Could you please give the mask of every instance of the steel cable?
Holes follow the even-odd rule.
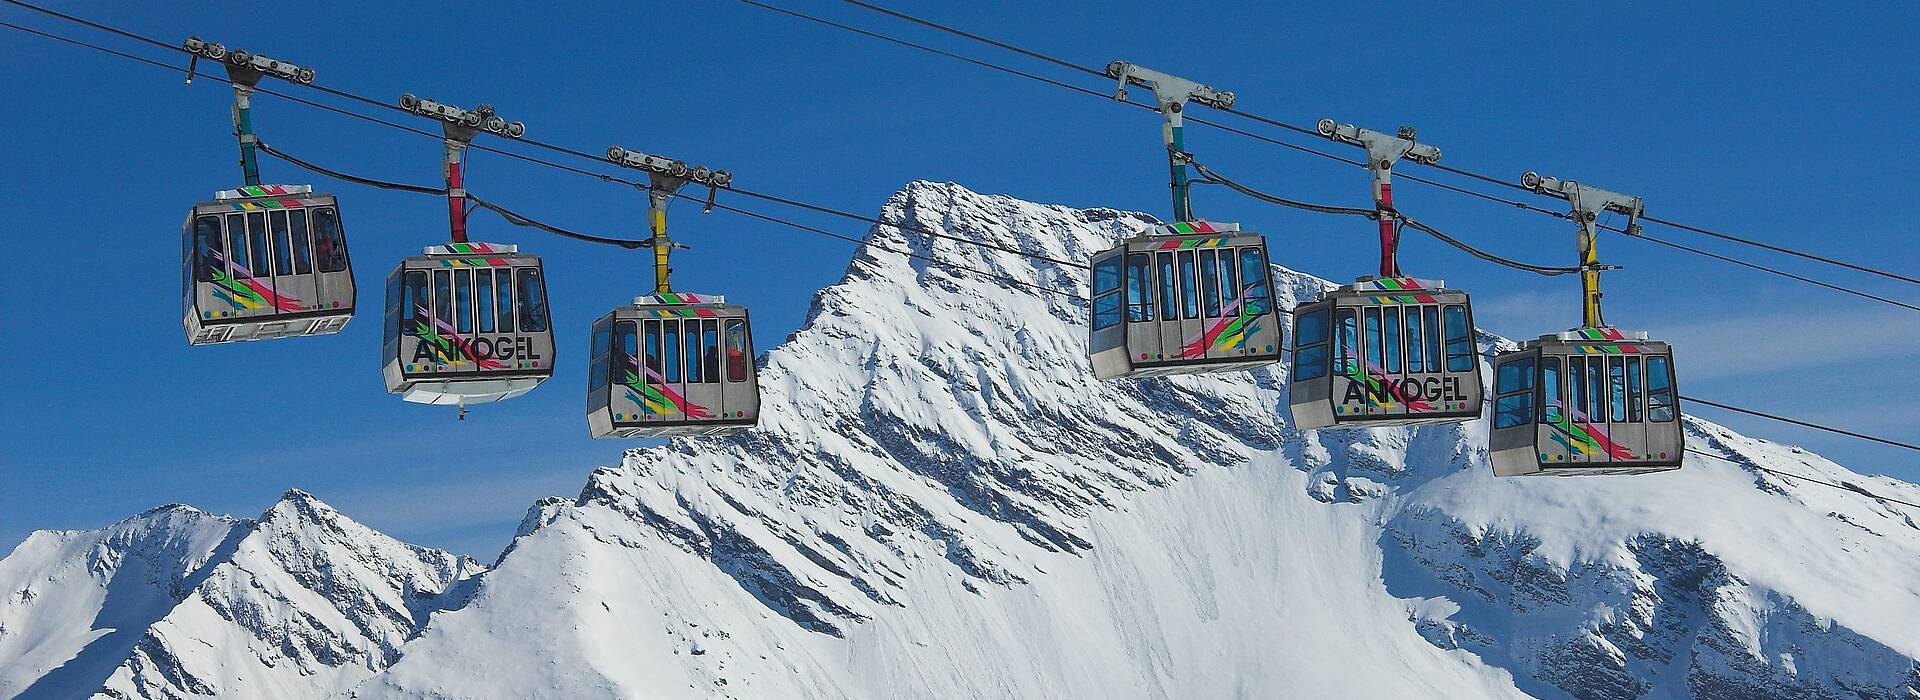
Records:
[[[11,23],[0,21],[1,26],[73,45],[84,47],[158,67],[184,73],[186,69],[113,49],[48,33]],[[1755,265],[1641,235],[1637,237],[1665,245],[1764,271],[1782,275],[1801,281],[1816,284],[1827,288],[1850,293],[1915,310],[1920,310],[1918,307],[1801,277],[1760,267]],[[317,108],[434,138],[442,138],[441,135],[335,107],[263,88],[258,88],[259,92]],[[579,174],[590,176],[603,181],[621,183],[645,189],[645,184],[622,178],[585,170],[534,157],[475,144],[474,148],[491,152]],[[750,196],[756,196],[775,202],[808,208],[812,210],[865,221],[906,230],[914,230],[935,235],[940,234],[915,227],[907,227],[834,209],[812,205],[770,195],[734,190]],[[179,48],[134,34],[96,23],[84,20],[16,0],[0,0],[6,3],[28,8],[95,28],[171,49],[180,50]],[[1730,410],[1737,410],[1761,417],[1824,430],[1862,439],[1912,448],[1908,444],[1844,430],[1755,411],[1726,407]],[[1052,294],[1069,295],[1078,299],[1085,299],[1075,293],[1035,286],[1026,282],[967,267],[944,262],[930,257],[906,251],[891,251],[954,268],[1003,280]],[[1335,155],[1283,142],[1261,135],[1203,121],[1190,117],[1189,120],[1248,136],[1260,140],[1315,154],[1327,158],[1355,165],[1364,165],[1358,162]],[[778,223],[852,242],[865,242],[852,237],[842,236],[804,225],[769,216],[724,205],[714,206],[737,213]],[[1085,269],[1085,265],[1050,258],[974,240],[955,237],[950,237],[961,242],[998,248],[1005,251],[1029,257],[1036,257],[1060,264],[1068,265]],[[1460,190],[1469,194],[1550,214],[1562,218],[1566,218],[1565,214],[1553,212],[1510,200],[1505,200],[1480,193]],[[529,143],[574,155],[590,158],[594,156],[576,150],[529,141]],[[1030,75],[1009,69],[1000,68],[981,62],[954,55],[954,57],[1019,75]],[[387,106],[387,104],[342,92],[341,94],[366,103]],[[748,0],[742,0],[751,4],[805,17],[789,11]],[[1454,189],[1450,186],[1403,175],[1406,179],[1411,179]],[[1081,92],[1100,94],[1077,86],[1065,85]],[[1686,399],[1709,405],[1726,406],[1697,399]],[[903,42],[879,35],[875,35],[892,41],[918,47],[910,42]],[[604,239],[617,245],[625,245],[616,239]],[[506,212],[502,216],[516,217],[519,215]],[[223,82],[227,82],[215,76],[205,76]],[[933,49],[927,49],[946,55],[952,55]],[[1150,108],[1144,105],[1128,102],[1136,106]],[[881,246],[874,246],[882,250],[892,250]],[[322,89],[332,94],[333,90],[329,88]],[[1040,78],[1051,83],[1058,82]],[[835,26],[845,26],[831,23],[826,23]]]
[[[1655,217],[1647,216],[1646,221],[1749,246],[1912,284],[1920,284],[1920,278],[1870,267],[1822,255]],[[858,0],[842,0],[849,4],[991,46],[1099,77],[1108,77],[1103,71],[919,17]],[[1229,106],[1220,110],[1256,122],[1308,136],[1320,136],[1316,130]],[[1531,191],[1518,183],[1439,163],[1417,163],[1452,174],[1521,191]],[[1413,176],[1404,176],[1410,180],[1496,201],[1504,201],[1498,198]],[[755,2],[742,0],[760,6],[873,36],[884,36]],[[1330,154],[1290,144],[1281,143],[1291,148],[1338,160],[1347,160]],[[915,45],[910,42],[896,41],[923,50],[952,55],[934,48]],[[1216,128],[1220,125],[1190,117],[1191,121]],[[1017,74],[1021,72],[986,64],[986,66]],[[974,59],[954,56],[978,64],[986,63]],[[1546,210],[1537,210],[1552,214],[1559,214]]]

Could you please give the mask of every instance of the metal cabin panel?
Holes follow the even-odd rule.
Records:
[[[1289,406],[1294,427],[1304,429],[1324,428],[1336,424],[1329,395],[1336,380],[1334,322],[1333,317],[1334,303],[1329,300],[1297,305],[1293,312],[1294,323],[1292,372],[1288,382]]]
[[[589,417],[590,430],[595,438],[638,438],[733,434],[756,426],[759,408],[757,372],[753,362],[749,318],[745,307],[726,303],[723,297],[682,292],[643,297],[601,319],[609,328],[609,357],[604,364],[596,358],[589,371],[607,371],[607,381],[590,380]]]
[[[1089,351],[1096,378],[1109,379],[1129,376],[1133,369],[1127,341],[1127,324],[1110,321],[1124,311],[1121,305],[1122,284],[1119,278],[1121,263],[1126,252],[1126,245],[1093,257],[1090,265],[1093,287],[1089,296],[1091,313]],[[1112,291],[1103,292],[1102,284],[1112,284]]]
[[[1096,376],[1102,379],[1238,371],[1274,364],[1280,360],[1282,336],[1266,259],[1264,237],[1253,233],[1220,231],[1204,234],[1139,235],[1093,258],[1095,282],[1090,341],[1090,352]],[[1102,264],[1118,260],[1120,285],[1111,297],[1102,293]],[[1242,284],[1241,252],[1249,249],[1260,272],[1257,285]],[[1117,310],[1119,322],[1109,327],[1100,325]],[[1196,224],[1180,224],[1158,227],[1171,230]],[[1213,262],[1211,273],[1202,264],[1203,259]],[[1134,265],[1125,264],[1129,256],[1138,256]],[[1232,273],[1225,272],[1221,265],[1231,265]]]
[[[1167,351],[1166,344],[1174,342],[1174,338],[1164,338],[1162,325],[1159,320],[1160,310],[1154,300],[1153,286],[1156,282],[1152,270],[1153,251],[1129,244],[1121,261],[1121,312],[1124,328],[1124,342],[1127,358],[1143,360],[1161,356]]]
[[[217,200],[194,206],[185,228],[185,283],[191,286],[185,320],[189,343],[195,345],[337,333],[343,329],[354,311],[354,290],[346,257],[345,233],[339,226],[337,201],[331,195],[313,194],[307,186],[265,185],[221,192]],[[334,273],[323,273],[312,253],[316,238],[311,225],[317,212],[324,212],[328,226],[324,240],[338,264]]]
[[[498,401],[524,395],[551,376],[555,354],[545,281],[539,257],[518,252],[516,246],[481,243],[457,243],[427,248],[424,255],[405,258],[395,272],[402,277],[399,285],[390,287],[389,307],[396,308],[399,322],[388,326],[383,370],[389,391],[413,403],[460,405]]]

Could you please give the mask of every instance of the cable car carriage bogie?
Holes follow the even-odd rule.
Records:
[[[384,378],[389,392],[415,403],[458,406],[463,419],[468,405],[511,399],[529,393],[552,375],[556,353],[549,313],[546,280],[540,258],[510,245],[470,242],[467,233],[470,208],[465,187],[465,154],[473,139],[482,131],[516,139],[526,130],[520,122],[508,122],[487,105],[468,110],[405,93],[399,100],[400,109],[441,122],[443,133],[443,168],[449,212],[450,243],[425,248],[422,255],[405,258],[389,277],[382,357]]]
[[[716,295],[671,292],[638,297],[632,306],[618,308],[595,322],[592,329],[587,408],[591,435],[596,438],[645,438],[728,435],[756,426],[759,410],[758,386],[747,310]]]
[[[195,58],[221,62],[234,92],[232,126],[239,146],[243,186],[216,193],[214,200],[194,205],[182,227],[183,325],[190,346],[339,333],[354,315],[355,287],[337,200],[333,195],[314,193],[308,185],[262,184],[258,164],[259,142],[252,129],[250,98],[262,78],[270,76],[301,83],[312,82],[314,70],[191,37],[183,45]]]
[[[1600,264],[1596,250],[1597,218],[1603,210],[1625,215],[1628,235],[1636,233],[1645,206],[1639,198],[1528,172],[1521,178],[1524,188],[1570,201],[1572,217],[1579,227],[1576,242],[1580,260],[1582,323],[1578,328],[1523,343],[1520,348],[1495,356],[1494,408],[1488,444],[1495,476],[1644,474],[1679,469],[1684,461],[1685,444],[1672,350],[1666,343],[1652,340],[1644,332],[1623,333],[1602,320],[1600,273],[1613,267]]]
[[[314,194],[307,185],[252,185],[217,193],[215,200],[195,205],[183,226],[184,327],[190,345],[200,345],[337,333],[350,321],[354,311],[355,287],[337,202],[331,194]]]
[[[590,433],[594,438],[651,438],[729,435],[747,430],[758,424],[759,390],[747,309],[720,296],[674,291],[670,281],[672,250],[682,246],[668,237],[667,207],[682,187],[690,183],[707,187],[710,206],[717,190],[731,184],[731,173],[615,146],[606,150],[608,162],[648,173],[648,238],[639,246],[651,249],[653,261],[653,293],[636,298],[632,306],[617,307],[594,324],[591,334],[587,410]]]
[[[1380,243],[1380,273],[1323,293],[1315,301],[1297,306],[1293,313],[1293,374],[1289,386],[1289,403],[1295,427],[1303,429],[1412,425],[1461,422],[1480,416],[1483,388],[1470,297],[1463,291],[1445,289],[1444,282],[1403,276],[1398,263],[1399,217],[1392,200],[1392,166],[1403,158],[1430,165],[1440,159],[1439,149],[1416,141],[1411,127],[1390,135],[1322,119],[1317,130],[1329,139],[1367,149]]]
[[[1092,258],[1093,285],[1090,348],[1095,375],[1101,379],[1240,371],[1277,363],[1281,356],[1281,324],[1274,302],[1264,236],[1239,230],[1238,225],[1198,222],[1157,225]]]

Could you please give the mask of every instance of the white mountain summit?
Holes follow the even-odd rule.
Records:
[[[805,326],[764,358],[761,428],[735,438],[673,441],[593,472],[578,498],[540,501],[494,568],[387,539],[295,491],[254,522],[162,507],[97,532],[38,532],[0,563],[0,697],[231,698],[1203,698],[1226,697],[1920,698],[1920,511],[1753,470],[1762,465],[1913,501],[1920,489],[1692,419],[1689,444],[1725,459],[1693,457],[1682,471],[1641,477],[1494,480],[1486,463],[1483,424],[1301,433],[1287,426],[1283,370],[1101,383],[1087,370],[1084,302],[913,259],[903,250],[1070,292],[1086,288],[1085,271],[878,226],[839,283],[819,293]],[[1081,259],[1152,222],[1145,214],[1039,205],[921,181],[890,198],[882,217],[1060,259]],[[1282,305],[1311,296],[1325,282],[1276,268]]]

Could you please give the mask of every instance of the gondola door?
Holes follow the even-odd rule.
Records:
[[[1362,344],[1359,363],[1351,377],[1360,384],[1359,390],[1366,399],[1361,407],[1363,415],[1381,417],[1393,415],[1400,412],[1392,392],[1394,372],[1389,372],[1389,349],[1397,366],[1398,349],[1396,345],[1387,342],[1385,308],[1378,306],[1359,308]]]
[[[1598,406],[1599,402],[1595,390],[1598,384],[1597,373],[1589,374],[1588,358],[1583,354],[1566,355],[1568,392],[1570,438],[1574,443],[1568,455],[1568,463],[1579,464],[1607,461],[1607,457],[1600,450],[1600,446],[1606,438],[1606,426],[1604,420],[1599,420]]]
[[[1538,403],[1538,419],[1533,447],[1540,465],[1573,463],[1584,435],[1576,417],[1581,413],[1571,404],[1569,393],[1574,382],[1568,368],[1569,357],[1543,351],[1533,358],[1538,364],[1538,387],[1533,400]],[[1496,429],[1514,427],[1522,416],[1500,414],[1496,411]],[[1502,385],[1500,389],[1508,394],[1496,399],[1496,405],[1511,408],[1510,404],[1518,399],[1512,394],[1513,387]]]
[[[1606,356],[1605,377],[1609,393],[1608,407],[1609,433],[1614,446],[1624,460],[1637,461],[1645,459],[1648,454],[1648,433],[1642,402],[1644,390],[1641,384],[1642,358],[1632,354],[1611,354]]]
[[[259,212],[231,212],[224,216],[227,244],[226,264],[228,275],[221,285],[230,296],[234,307],[232,317],[253,319],[273,314],[272,302],[276,298],[272,285],[272,278],[263,265],[267,260],[264,216]]]
[[[1661,351],[1645,355],[1643,365],[1648,433],[1647,455],[1652,459],[1679,465],[1685,449],[1684,431],[1678,418],[1677,391],[1670,346],[1664,346]]]
[[[729,410],[726,404],[720,364],[720,324],[717,318],[695,316],[678,319],[667,319],[666,323],[679,325],[683,384],[686,401],[686,418],[690,420],[705,420],[717,418],[721,412]]]
[[[1156,361],[1166,361],[1166,348],[1186,337],[1183,325],[1183,303],[1194,301],[1190,276],[1183,281],[1178,271],[1176,251],[1161,248],[1144,254],[1151,255],[1156,304],[1152,308],[1154,323],[1150,326],[1142,326],[1143,335],[1156,335],[1151,358],[1142,357],[1137,350],[1135,356]]]
[[[191,221],[192,242],[193,248],[191,290],[193,306],[188,309],[188,313],[199,313],[201,322],[231,317],[239,305],[233,301],[234,292],[229,285],[232,274],[223,217],[218,214],[196,214]],[[209,338],[190,338],[190,340],[211,340],[213,335],[223,339],[231,332],[231,327],[206,327],[203,331]]]
[[[1186,339],[1200,339],[1205,326],[1203,295],[1203,288],[1200,284],[1198,250],[1188,247],[1177,249],[1175,256],[1176,271],[1184,298],[1180,315],[1179,334],[1168,338],[1165,346],[1172,358],[1187,359]]]
[[[611,363],[613,390],[609,401],[616,421],[651,423],[664,420],[666,401],[652,377],[658,374],[659,332],[658,321],[617,320],[613,325],[613,342]]]
[[[273,276],[273,286],[279,299],[276,305],[282,315],[306,312],[317,308],[317,284],[312,274],[310,250],[304,235],[298,246],[294,243],[288,209],[278,208],[259,212],[264,215],[270,260],[268,265]]]
[[[356,289],[349,261],[347,246],[338,211],[331,196],[321,199],[327,206],[313,206],[288,212],[297,268],[311,267],[314,283],[311,309],[352,309],[355,304]],[[325,327],[343,327],[349,317],[328,320]]]
[[[1127,351],[1135,361],[1151,361],[1163,354],[1162,335],[1153,304],[1153,291],[1152,253],[1134,250],[1129,246],[1122,259],[1122,299]]]

